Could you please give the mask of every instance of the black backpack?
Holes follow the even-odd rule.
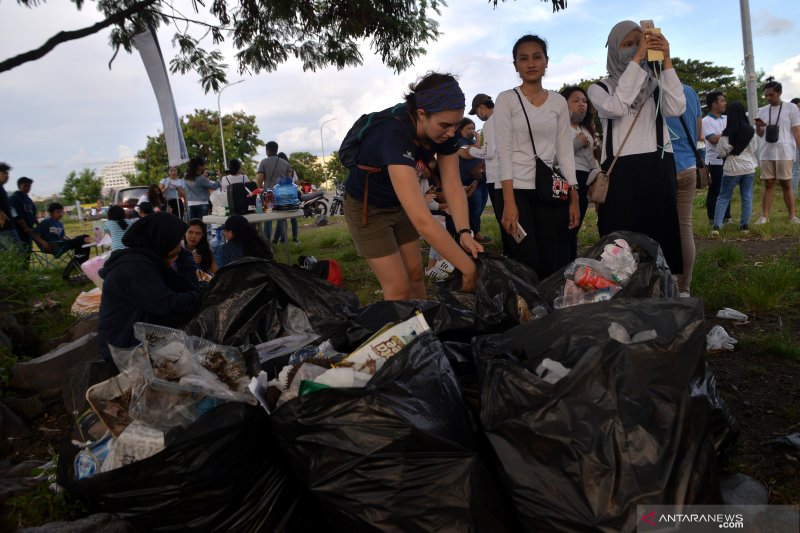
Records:
[[[394,106],[383,110],[362,115],[353,125],[347,133],[339,149],[338,154],[339,159],[344,167],[350,169],[359,165],[358,157],[361,143],[367,132],[376,126],[391,119],[399,120],[399,117],[405,112],[407,108],[405,103],[399,103]]]

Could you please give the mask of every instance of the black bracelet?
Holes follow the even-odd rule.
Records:
[[[474,237],[474,234],[472,230],[468,228],[466,228],[458,230],[457,234],[460,240],[462,234],[468,233],[472,237]]]

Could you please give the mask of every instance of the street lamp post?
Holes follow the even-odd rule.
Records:
[[[224,137],[222,119],[220,103],[220,98],[223,91],[227,88],[245,81],[246,80],[239,80],[239,81],[223,86],[218,93],[218,113],[220,133],[222,146],[222,151],[224,167],[223,171],[227,169],[227,163],[225,147],[224,142]]]
[[[337,116],[327,120],[322,123],[320,127],[320,136],[322,156],[323,176],[325,178],[325,154],[323,138],[323,129],[324,125],[337,119]]]

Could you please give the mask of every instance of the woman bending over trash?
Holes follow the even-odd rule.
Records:
[[[462,288],[473,291],[476,284],[476,267],[472,258],[484,249],[475,241],[469,226],[466,197],[459,176],[458,142],[454,133],[464,113],[465,97],[455,78],[450,74],[429,73],[410,87],[403,106],[397,106],[391,119],[376,122],[364,135],[358,148],[357,165],[352,165],[345,186],[345,218],[358,254],[366,259],[382,288],[385,300],[426,299],[419,235],[462,273]],[[443,188],[457,232],[456,241],[431,214],[419,186],[418,167],[437,156]]]
[[[176,216],[164,212],[152,214],[133,224],[121,239],[126,248],[113,252],[99,273],[104,281],[98,324],[98,340],[102,357],[111,363],[109,345],[122,348],[138,345],[132,328],[137,321],[173,327],[182,327],[194,311],[199,299],[194,271],[189,254],[190,269],[180,268],[177,273],[173,266],[181,251],[181,244],[188,226]]]

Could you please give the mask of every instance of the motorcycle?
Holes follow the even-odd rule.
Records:
[[[344,186],[344,182],[337,182],[335,191],[334,196],[331,202],[330,211],[331,216],[344,214],[343,203],[343,199],[345,190]]]
[[[328,211],[328,205],[325,199],[323,190],[300,195],[300,207],[303,211],[305,217],[323,217],[327,215]]]

